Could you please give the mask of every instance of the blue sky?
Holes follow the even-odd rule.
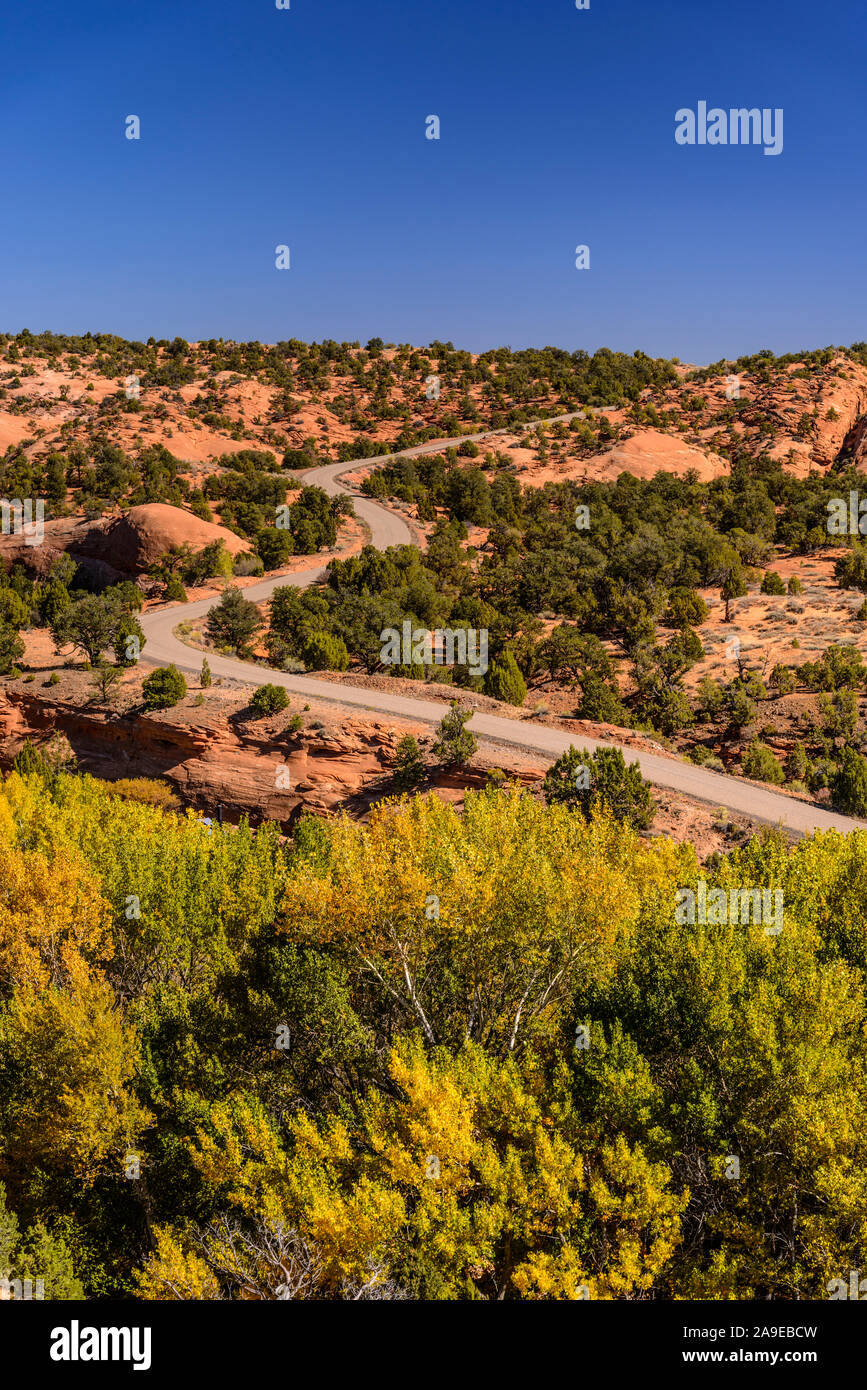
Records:
[[[863,79],[867,25],[862,4],[767,0],[593,0],[587,12],[564,0],[297,0],[284,12],[270,0],[38,1],[5,9],[0,20],[3,210],[0,219],[0,328],[187,338],[448,340],[475,351],[498,345],[614,348],[705,362],[767,347],[782,351],[867,338],[864,146],[867,133],[867,88]],[[715,105],[784,108],[784,150],[777,158],[752,147],[680,147],[674,141],[675,111],[703,100]],[[290,245],[291,270],[274,269],[276,245]],[[574,269],[578,243],[590,245],[590,271]],[[441,140],[425,140],[425,117],[440,116]],[[126,140],[123,121],[140,116],[141,140]]]

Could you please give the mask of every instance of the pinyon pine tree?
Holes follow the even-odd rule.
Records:
[[[486,675],[484,685],[484,692],[491,697],[519,707],[523,705],[527,694],[527,687],[523,676],[511,651],[507,649],[500,658],[494,661]]]

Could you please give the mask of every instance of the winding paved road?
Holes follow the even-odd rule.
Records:
[[[476,712],[468,725],[476,735],[553,761],[574,744],[593,752],[601,746],[619,746],[629,761],[638,761],[642,774],[658,788],[672,790],[770,825],[780,824],[799,834],[828,829],[850,832],[867,824],[678,759],[637,751],[625,745],[582,738],[537,723]],[[442,703],[271,670],[208,652],[209,664],[213,674],[254,685],[279,684],[298,694],[433,725],[439,724],[445,710]],[[372,543],[379,549],[414,541],[403,517],[341,485],[344,474],[388,460],[389,454],[377,458],[338,463],[305,471],[304,482],[316,484],[332,496],[347,493],[353,497],[356,514],[369,527]],[[182,671],[198,675],[202,659],[172,634],[179,621],[202,617],[218,599],[213,596],[197,602],[148,610],[140,619],[148,642],[141,659],[152,665],[174,664]],[[260,603],[277,587],[288,585],[305,587],[325,577],[324,565],[259,582],[243,590],[245,597]],[[465,439],[494,440],[496,431],[418,446],[401,452],[404,457],[438,452]],[[557,418],[570,419],[581,411]]]

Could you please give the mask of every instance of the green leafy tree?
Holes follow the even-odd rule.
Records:
[[[741,569],[739,565],[729,569],[721,588],[721,597],[725,603],[725,622],[731,622],[731,605],[735,599],[744,596],[747,592],[747,586]]]
[[[128,620],[128,615],[116,600],[107,595],[88,594],[78,599],[60,612],[51,628],[52,636],[58,645],[69,645],[83,652],[91,664],[95,665],[104,651],[112,648],[123,623]]]
[[[346,670],[349,664],[349,652],[342,638],[328,633],[314,632],[309,635],[303,645],[302,657],[308,670]]]
[[[226,589],[221,599],[207,614],[206,627],[208,634],[217,646],[233,647],[241,656],[248,654],[251,641],[265,624],[256,605],[245,598],[236,588]]]
[[[30,1282],[34,1291],[41,1281],[41,1297],[55,1301],[79,1301],[85,1297],[84,1287],[74,1273],[72,1256],[66,1241],[50,1231],[40,1217],[22,1233],[16,1215],[7,1207],[5,1186],[0,1182],[0,1280]]]
[[[268,683],[258,687],[251,698],[250,705],[258,716],[270,715],[285,709],[289,704],[289,697],[285,687]]]
[[[485,676],[484,683],[485,693],[493,698],[506,702],[518,707],[524,704],[527,694],[527,685],[510,649],[506,649],[500,658],[494,660]]]
[[[562,804],[580,811],[588,821],[604,804],[617,819],[628,822],[636,829],[650,829],[657,809],[651,795],[651,785],[643,778],[637,761],[627,765],[621,750],[602,746],[593,754],[573,746],[554,763],[543,782],[543,791],[549,805]]]
[[[551,681],[565,679],[584,683],[590,675],[607,679],[611,674],[611,662],[606,648],[595,634],[583,634],[576,626],[563,623],[554,627],[548,637],[541,642],[537,650],[538,661],[546,668]]]
[[[25,644],[15,628],[0,624],[0,675],[8,675],[14,670],[25,651]]]
[[[836,809],[848,815],[860,818],[867,818],[867,760],[851,746],[846,746],[842,751],[838,768],[831,776],[829,784],[831,799]]]
[[[136,665],[141,651],[146,643],[145,634],[138,620],[129,613],[122,613],[119,619],[115,633],[113,645],[116,664],[121,667],[132,667]]]
[[[146,708],[151,709],[165,709],[175,705],[187,694],[187,684],[183,675],[173,663],[165,667],[156,668],[143,682],[142,691]]]
[[[786,593],[786,588],[781,577],[776,571],[765,571],[760,588],[761,593],[768,595],[782,595]]]
[[[114,692],[122,676],[122,668],[100,659],[94,666],[90,683],[100,697],[104,700],[108,700]]]
[[[433,745],[433,753],[439,762],[446,766],[459,768],[467,766],[476,752],[478,744],[474,734],[464,727],[472,717],[474,710],[462,708],[457,700],[452,700],[448,713],[443,718],[437,728],[437,738]]]
[[[396,749],[393,777],[395,789],[400,793],[411,793],[425,781],[428,772],[418,743],[414,736],[407,734],[401,738]]]
[[[751,779],[777,785],[782,783],[785,779],[783,768],[770,748],[758,740],[753,740],[743,754],[741,767],[743,775]]]
[[[41,619],[45,626],[52,628],[56,625],[63,611],[70,607],[72,600],[65,584],[53,578],[44,588],[39,601],[39,610]]]

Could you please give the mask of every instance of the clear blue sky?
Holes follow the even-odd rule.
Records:
[[[798,0],[592,0],[589,12],[563,0],[297,0],[284,12],[270,0],[31,0],[4,6],[0,23],[3,192],[0,220],[0,328],[186,338],[447,340],[475,351],[498,345],[636,349],[701,362],[767,347],[780,351],[867,338],[865,192],[867,20],[862,0],[819,4]],[[770,158],[759,148],[681,148],[674,142],[675,110],[712,105],[784,108],[784,151]],[[591,270],[574,269],[576,244],[591,246]],[[290,245],[292,269],[274,269],[274,247]],[[141,117],[141,141],[123,137],[128,114]],[[440,142],[424,139],[427,115],[441,117]]]

